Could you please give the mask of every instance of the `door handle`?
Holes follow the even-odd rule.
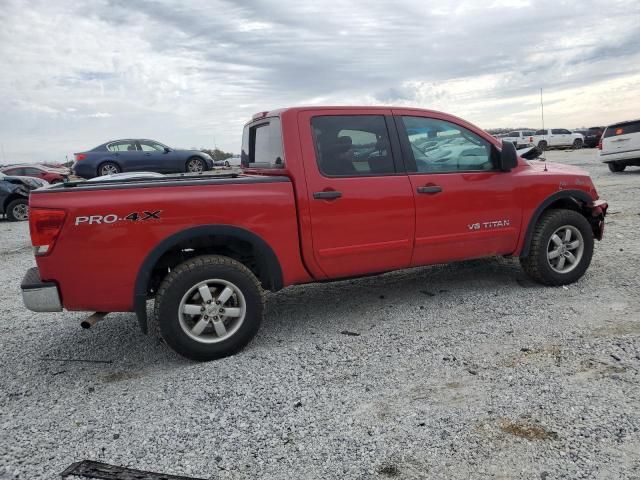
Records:
[[[145,153],[146,156],[150,156],[152,154],[150,153]]]
[[[422,186],[417,188],[417,192],[423,194],[434,194],[438,193],[442,191],[442,187],[437,185],[434,185],[430,186]]]
[[[332,190],[330,191],[326,191],[314,192],[313,194],[313,198],[319,200],[328,200],[337,199],[341,197],[342,197],[342,193],[338,191],[334,191]]]

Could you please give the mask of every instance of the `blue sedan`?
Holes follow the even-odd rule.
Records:
[[[88,151],[75,154],[75,163],[72,168],[73,172],[78,176],[89,179],[98,176],[111,175],[123,172],[148,171],[161,173],[200,172],[213,168],[213,159],[207,154],[197,150],[177,150],[153,140],[143,139],[125,139],[107,142]]]

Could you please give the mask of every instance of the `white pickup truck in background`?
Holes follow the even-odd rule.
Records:
[[[534,134],[535,136],[535,131],[531,130],[519,130],[515,131],[512,131],[505,135],[500,138],[505,141],[509,141],[513,143],[517,149],[529,147],[534,146],[533,139]]]
[[[536,131],[533,137],[533,144],[542,150],[546,150],[550,148],[567,147],[571,147],[577,149],[582,148],[584,141],[584,137],[582,134],[565,129],[546,129]]]

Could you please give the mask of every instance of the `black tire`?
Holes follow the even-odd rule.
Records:
[[[548,149],[548,145],[546,141],[543,140],[538,143],[538,149],[544,152],[545,151]]]
[[[202,158],[198,157],[192,157],[187,160],[185,167],[185,171],[188,173],[197,173],[201,172],[206,171],[207,167],[205,162]]]
[[[247,345],[258,331],[263,315],[263,291],[259,281],[249,269],[237,261],[227,257],[215,255],[206,255],[193,258],[179,265],[170,272],[160,285],[155,302],[155,314],[158,330],[163,340],[179,354],[192,360],[207,361],[232,355]],[[216,302],[223,290],[212,291],[213,300],[206,303],[195,287],[213,279],[224,282],[238,289],[239,294],[234,290],[233,296],[221,303],[220,307],[230,308],[241,306],[235,310],[244,310],[244,315],[237,318],[218,317]],[[229,332],[227,337],[220,339],[212,321],[201,332],[195,334],[200,340],[195,339],[193,335],[188,334],[185,328],[195,328],[195,324],[204,319],[206,312],[193,315],[180,314],[181,302],[187,298],[190,304],[201,302],[203,309],[207,304],[214,310],[209,318],[225,322],[225,326],[236,331]],[[200,299],[189,297],[191,291]],[[203,343],[210,340],[216,343]],[[234,326],[233,321],[240,322]]]
[[[224,164],[225,167],[228,168],[230,167],[230,165],[229,161],[225,161]]]
[[[6,211],[6,215],[9,221],[24,221],[28,220],[28,199],[24,199],[20,198],[12,201],[8,205]]]
[[[553,209],[543,213],[535,227],[531,241],[529,253],[526,257],[521,257],[520,262],[526,273],[535,280],[545,285],[556,286],[573,283],[583,276],[590,264],[593,252],[594,242],[593,232],[589,223],[583,215],[573,210],[559,209]],[[548,257],[549,249],[555,247],[552,243],[552,237],[557,230],[567,226],[578,230],[582,238],[582,251],[576,258],[575,263],[567,273],[560,272],[553,268]]]
[[[113,174],[121,173],[122,170],[119,165],[114,162],[108,161],[101,164],[100,165],[97,170],[97,176],[103,176]]]
[[[624,171],[626,167],[626,165],[622,163],[614,162],[608,162],[608,167],[610,171],[616,173]]]
[[[573,143],[573,148],[576,149],[581,149],[583,145],[583,141],[580,139],[575,139]]]

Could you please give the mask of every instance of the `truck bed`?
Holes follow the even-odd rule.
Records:
[[[42,280],[54,280],[59,284],[65,309],[76,310],[131,311],[135,308],[133,292],[137,276],[145,260],[159,244],[191,228],[198,228],[205,232],[208,225],[227,226],[252,232],[271,246],[282,267],[284,286],[309,277],[300,259],[296,208],[291,180],[284,176],[235,175],[209,176],[170,175],[165,177],[120,181],[90,182],[74,182],[35,191],[30,198],[30,208],[64,209],[66,213],[64,225],[51,253],[36,258]]]

